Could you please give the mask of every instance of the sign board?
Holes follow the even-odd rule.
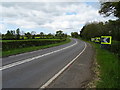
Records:
[[[95,38],[91,38],[91,41],[95,41]]]
[[[111,44],[112,36],[101,36],[101,44]]]
[[[100,42],[100,37],[95,37],[95,42]]]

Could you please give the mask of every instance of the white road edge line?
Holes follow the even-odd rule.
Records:
[[[38,89],[43,89],[47,87],[49,84],[50,86],[50,82],[51,83],[62,73],[75,61],[85,50],[87,46],[87,45],[84,41],[85,46],[83,50],[81,51],[83,52],[81,52],[71,61],[63,68],[56,74],[43,85]]]
[[[20,61],[13,63],[0,67],[0,71],[4,70],[5,69],[13,67],[21,64],[29,62],[35,59],[41,58],[41,57],[45,56],[58,52],[72,47],[78,43],[77,40],[75,40],[76,42],[73,44],[64,48],[56,50],[57,51],[53,51],[42,55],[31,58],[30,58]]]

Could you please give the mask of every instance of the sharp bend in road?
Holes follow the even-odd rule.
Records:
[[[3,83],[3,88],[38,88],[42,86],[44,84],[49,80],[58,72],[70,62],[78,56],[85,48],[85,44],[83,41],[76,39],[72,39],[72,41],[71,42],[67,44],[54,47],[49,48],[36,51],[26,53],[15,55],[8,57],[2,59],[3,65],[0,70],[2,70],[3,77],[2,79]]]

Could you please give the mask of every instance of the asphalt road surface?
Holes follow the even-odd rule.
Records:
[[[72,39],[72,40],[70,43],[54,47],[49,48],[36,51],[25,53],[20,54],[7,57],[2,59],[3,66],[0,70],[2,71],[2,83],[3,88],[39,88],[41,87],[48,81],[57,73],[70,62],[78,56],[84,49],[85,51],[85,42],[82,41],[77,39]]]

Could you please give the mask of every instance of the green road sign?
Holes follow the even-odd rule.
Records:
[[[101,44],[111,44],[112,36],[101,36]]]
[[[100,37],[95,37],[95,42],[100,42]]]

